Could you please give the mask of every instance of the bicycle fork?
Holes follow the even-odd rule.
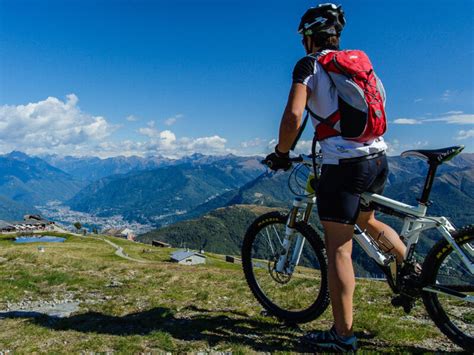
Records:
[[[284,274],[291,275],[298,264],[299,263],[304,246],[305,240],[300,234],[298,234],[295,228],[295,224],[297,223],[298,213],[302,207],[306,207],[303,218],[303,221],[307,223],[313,207],[314,203],[313,201],[305,201],[301,198],[295,198],[293,202],[293,206],[289,214],[289,215],[285,230],[285,237],[282,243],[282,251],[276,264],[275,271]],[[295,248],[291,248],[293,243]],[[296,238],[293,236],[297,234]]]

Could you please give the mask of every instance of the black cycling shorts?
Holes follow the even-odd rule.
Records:
[[[372,192],[378,194],[382,194],[389,171],[386,156],[382,155],[368,160],[352,160],[350,159],[343,161],[338,165],[323,165],[317,193],[317,202],[319,218],[323,221],[329,221],[347,224],[355,224],[360,210],[367,211],[371,209],[360,205],[360,195],[364,192]]]

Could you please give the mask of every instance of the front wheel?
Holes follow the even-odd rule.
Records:
[[[324,244],[314,229],[304,222],[297,222],[294,230],[285,243],[287,217],[277,212],[271,212],[257,218],[248,229],[244,238],[242,249],[242,258],[243,270],[248,284],[252,292],[261,305],[272,315],[284,321],[291,323],[302,323],[311,321],[320,316],[329,305],[327,278],[327,262]],[[281,255],[288,251],[285,266],[281,262]],[[301,254],[297,252],[301,249]]]
[[[474,352],[474,276],[462,261],[459,255],[446,240],[441,240],[430,251],[423,265],[423,277],[424,285],[423,300],[426,308],[431,318],[442,332],[455,343],[470,352]],[[474,261],[474,226],[469,226],[454,233],[453,238],[472,264]]]

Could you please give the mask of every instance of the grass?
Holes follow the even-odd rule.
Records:
[[[324,330],[331,325],[330,308],[317,320],[300,328],[285,327],[275,319],[261,314],[261,308],[252,296],[244,280],[240,265],[225,263],[223,256],[210,254],[206,265],[184,266],[168,262],[171,249],[162,249],[109,237],[131,257],[150,261],[144,264],[122,259],[115,255],[115,249],[98,238],[66,236],[67,242],[42,244],[46,252],[38,253],[38,243],[15,245],[9,236],[0,236],[0,309],[5,309],[8,303],[30,300],[44,300],[63,299],[67,294],[80,301],[80,311],[66,318],[17,316],[12,315],[0,320],[0,351],[9,350],[20,353],[42,352],[55,353],[88,352],[115,352],[119,353],[162,352],[231,351],[237,354],[260,352],[285,353],[311,351],[300,344],[298,338],[306,329]],[[417,305],[409,317],[391,306],[388,286],[383,282],[358,280],[355,301],[355,330],[359,335],[362,349],[369,351],[424,352],[438,349],[436,344],[450,343],[428,319],[421,305]],[[113,280],[118,286],[110,287]]]

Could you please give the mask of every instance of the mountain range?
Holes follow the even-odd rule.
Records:
[[[77,179],[61,170],[50,165],[40,158],[35,157],[31,157],[23,153],[14,151],[9,154],[0,156],[0,195],[18,203],[31,207],[35,205],[42,204],[48,200],[55,200],[64,201],[70,199],[86,185],[84,182]]]
[[[259,157],[211,156],[196,154],[176,160],[159,157],[119,157],[104,159],[93,157],[76,158],[70,157],[46,156],[41,159],[18,152],[0,156],[0,196],[12,201],[27,206],[41,205],[50,200],[60,200],[79,211],[106,216],[117,214],[123,215],[128,220],[145,221],[161,226],[180,220],[198,217],[216,208],[240,204],[255,204],[269,206],[287,207],[293,195],[288,188],[288,173],[269,173],[261,166]],[[469,222],[471,209],[462,209],[458,206],[468,206],[474,198],[473,185],[474,154],[463,154],[440,167],[433,187],[431,213],[452,215],[458,223]],[[389,157],[390,172],[385,195],[410,203],[416,203],[423,185],[428,165],[421,160],[397,157]],[[293,178],[290,185],[299,186]]]
[[[264,170],[259,166],[257,158],[223,157],[219,159],[207,159],[200,158],[174,165],[163,166],[152,170],[136,171],[121,175],[116,175],[104,178],[90,184],[67,203],[72,209],[101,216],[123,215],[127,220],[133,220],[143,223],[151,223],[159,226],[171,223],[184,217],[198,207],[211,201],[227,191],[233,190],[256,178]]]
[[[126,220],[155,225],[156,230],[139,237],[142,242],[150,242],[155,238],[167,241],[178,246],[184,243],[190,247],[199,248],[204,246],[211,251],[234,254],[238,252],[242,236],[250,222],[266,208],[288,209],[294,196],[291,190],[302,191],[308,171],[301,169],[291,174],[287,172],[272,173],[267,171],[261,166],[259,157],[217,156],[206,156],[197,154],[177,160],[162,158],[119,157],[107,159],[47,156],[43,159],[29,156],[19,151],[0,156],[0,219],[19,219],[25,214],[37,212],[34,205],[42,205],[51,200],[60,200],[74,210],[105,217],[121,214]],[[429,210],[429,214],[449,216],[456,225],[461,226],[472,222],[474,213],[471,207],[474,201],[474,154],[462,154],[439,168],[430,198],[433,202]],[[385,195],[414,205],[422,190],[428,165],[421,160],[389,157],[390,171]],[[357,262],[363,272],[376,272],[361,258]],[[396,227],[400,227],[400,222],[386,216],[387,221]],[[422,242],[426,248],[434,242],[426,237]],[[312,222],[317,225],[316,216]]]

